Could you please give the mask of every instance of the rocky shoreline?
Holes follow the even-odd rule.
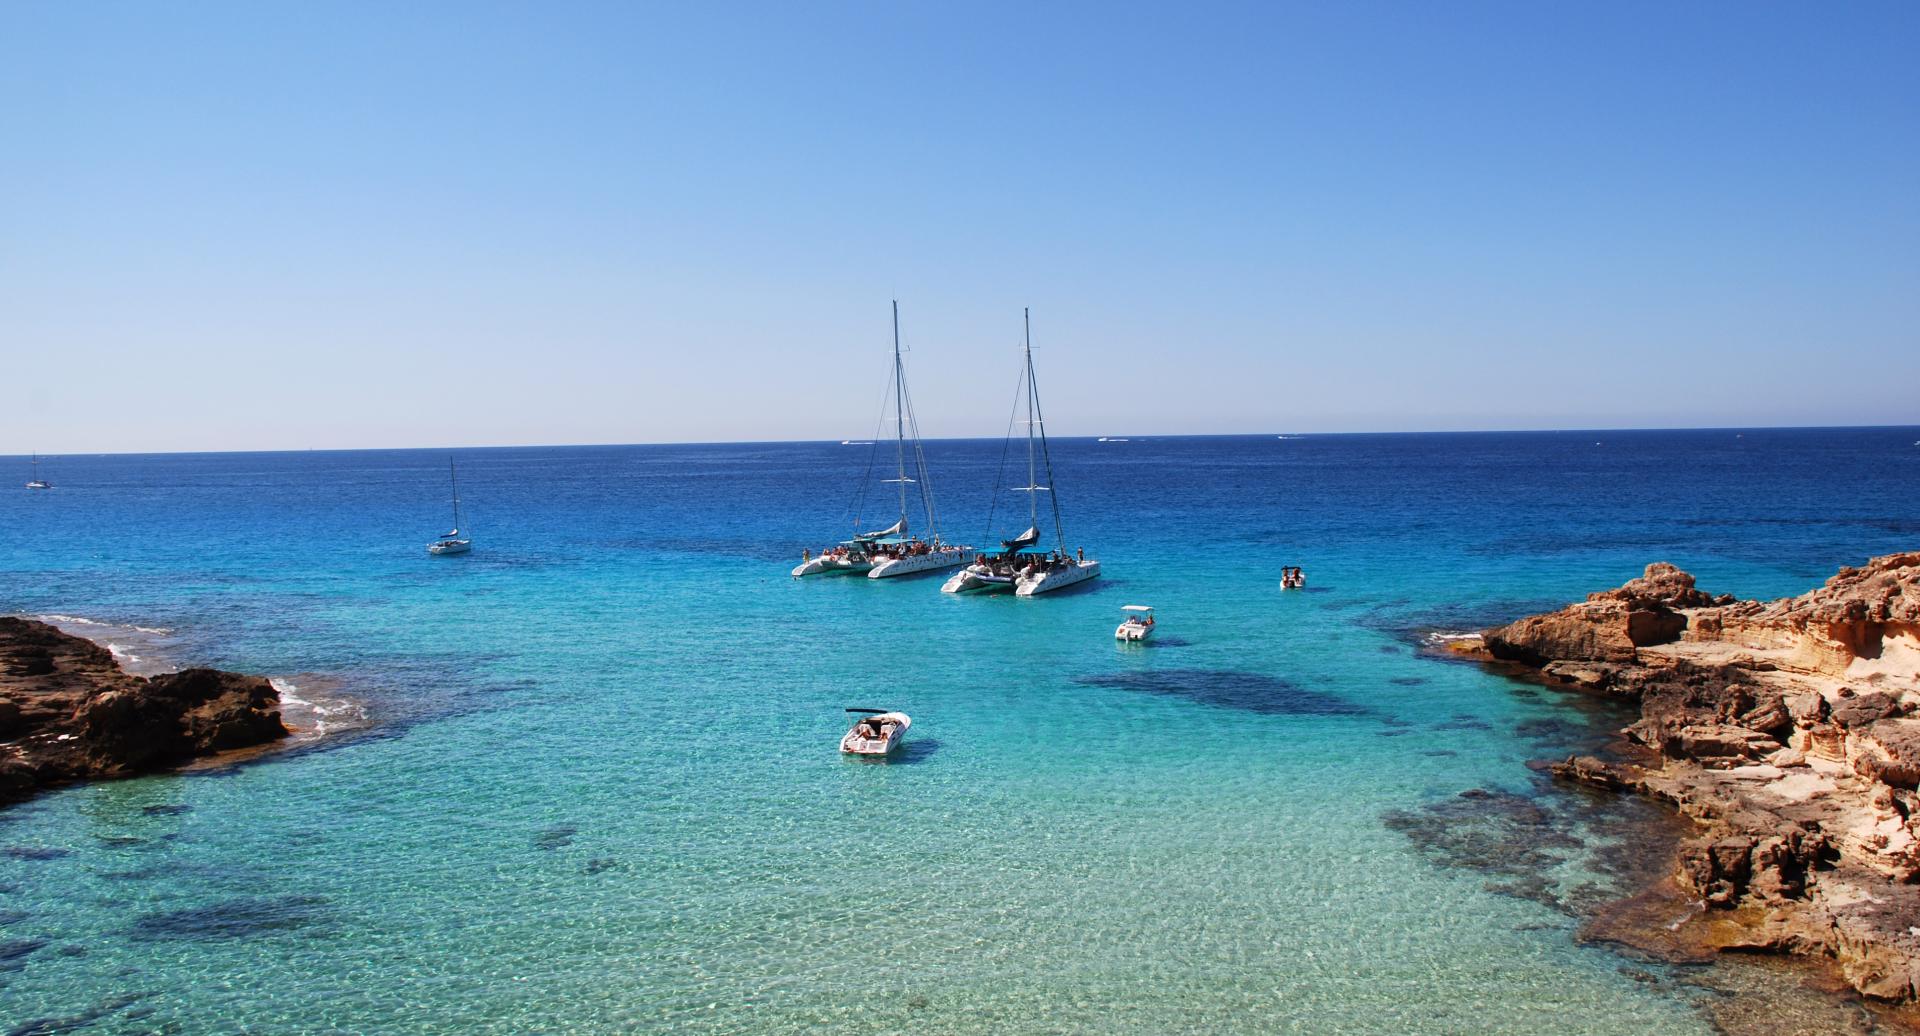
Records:
[[[1452,650],[1548,683],[1630,701],[1639,713],[1606,754],[1572,757],[1551,767],[1554,777],[1591,787],[1640,795],[1670,806],[1694,825],[1656,885],[1591,926],[1599,936],[1674,958],[1726,952],[1789,954],[1824,961],[1861,994],[1891,1004],[1914,1005],[1920,992],[1920,551],[1877,558],[1802,596],[1763,603],[1706,594],[1687,573],[1665,564],[1650,565],[1644,576],[1556,612],[1526,618],[1453,645]]]
[[[290,735],[281,718],[279,692],[264,678],[198,667],[144,678],[126,673],[107,648],[39,621],[0,616],[0,807],[29,797],[43,789],[81,781],[129,777],[179,766],[195,759],[276,742]]]

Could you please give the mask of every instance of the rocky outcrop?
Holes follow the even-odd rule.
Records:
[[[197,757],[270,742],[288,736],[280,717],[278,691],[262,678],[209,669],[190,669],[144,679],[124,673],[106,648],[41,622],[0,616],[0,804],[26,797],[40,788],[83,780],[125,777],[178,765]]]
[[[1528,668],[1544,681],[1635,701],[1640,717],[1622,730],[1615,760],[1580,756],[1553,766],[1555,776],[1595,787],[1637,793],[1667,803],[1699,826],[1674,859],[1671,877],[1704,911],[1696,919],[1717,949],[1778,951],[1829,958],[1857,990],[1896,1003],[1920,999],[1920,551],[1876,558],[1799,597],[1764,603],[1707,595],[1673,565],[1652,564],[1643,577],[1557,612],[1528,618],[1483,633],[1483,657]]]
[[[1496,658],[1539,666],[1556,661],[1632,662],[1639,647],[1667,643],[1678,639],[1688,624],[1680,609],[1734,604],[1732,596],[1713,597],[1695,588],[1693,577],[1668,563],[1650,564],[1643,575],[1617,589],[1590,594],[1587,600],[1556,613],[1526,618],[1483,634],[1485,649]]]

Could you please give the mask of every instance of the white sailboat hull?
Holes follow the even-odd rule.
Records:
[[[442,540],[429,545],[428,549],[430,554],[437,555],[465,554],[471,550],[471,540]]]
[[[1030,597],[1087,581],[1098,576],[1100,572],[1099,561],[1088,560],[1075,563],[1067,568],[1045,571],[1030,575],[1023,575],[1016,580],[1016,596]]]
[[[867,572],[868,578],[877,579],[907,575],[949,568],[966,562],[975,552],[963,547],[944,547],[924,554],[887,559],[874,566]]]
[[[791,570],[791,575],[796,578],[813,575],[830,574],[855,574],[867,572],[875,566],[871,560],[862,560],[822,557],[814,558]]]
[[[1012,579],[987,572],[977,565],[970,565],[950,578],[942,585],[942,592],[951,593],[999,592],[1014,589],[1014,583]]]

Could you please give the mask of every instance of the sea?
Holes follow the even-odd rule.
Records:
[[[1049,444],[1065,546],[1102,562],[1100,580],[1038,599],[943,595],[941,578],[789,577],[803,553],[897,518],[893,484],[891,444],[781,443],[51,457],[41,467],[55,490],[26,491],[27,459],[0,461],[0,613],[39,616],[101,639],[138,672],[204,664],[274,677],[298,734],[283,750],[194,771],[67,788],[0,810],[0,1033],[1708,1033],[1735,996],[1706,973],[1581,937],[1584,912],[1626,886],[1639,808],[1556,787],[1530,764],[1590,749],[1624,721],[1617,706],[1522,683],[1433,649],[1448,636],[1561,605],[1672,561],[1712,591],[1766,599],[1796,594],[1873,555],[1920,548],[1920,428],[1064,438]],[[940,439],[925,444],[941,536],[978,546],[1026,525],[1024,446]],[[890,763],[843,758],[836,745],[856,706],[910,712],[908,748]],[[455,460],[470,555],[433,557],[424,548],[449,522],[448,460]],[[1114,640],[1123,604],[1154,606],[1159,632],[1142,646]],[[1280,589],[1284,566],[1304,568],[1306,589]]]

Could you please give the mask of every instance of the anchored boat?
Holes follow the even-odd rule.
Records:
[[[847,708],[846,713],[861,715],[843,737],[840,745],[842,753],[866,756],[887,756],[900,748],[912,721],[908,715],[902,712],[863,708]]]
[[[818,556],[803,553],[803,563],[790,571],[795,578],[821,574],[866,574],[869,578],[880,579],[954,567],[963,563],[974,553],[971,547],[944,543],[938,534],[934,500],[924,452],[905,378],[899,335],[898,302],[893,303],[894,354],[892,372],[892,411],[896,426],[896,478],[881,481],[897,485],[899,509],[896,523],[883,530],[855,533],[854,537],[822,550]],[[909,486],[917,486],[927,529],[927,538],[909,533]],[[874,466],[871,459],[854,506],[856,530]],[[877,441],[862,444],[843,439],[843,445],[870,445],[878,453]]]
[[[24,488],[38,490],[45,490],[53,488],[51,483],[41,478],[39,471],[39,463],[37,452],[32,455],[31,465],[32,476]]]
[[[429,553],[435,555],[447,555],[468,553],[472,546],[470,537],[463,537],[461,531],[461,522],[459,510],[460,503],[457,486],[457,474],[451,457],[449,461],[450,481],[453,495],[452,500],[453,526],[448,532],[428,546]]]
[[[1127,613],[1126,618],[1115,630],[1115,638],[1121,641],[1136,642],[1145,641],[1155,630],[1155,621],[1152,607],[1140,605],[1125,605],[1122,610]]]
[[[1017,596],[1029,597],[1093,579],[1100,574],[1100,562],[1084,557],[1084,550],[1066,551],[1058,496],[1053,487],[1054,478],[1032,360],[1029,311],[1023,310],[1025,332],[1023,383],[1027,421],[1028,485],[1011,488],[1029,495],[1029,526],[1022,534],[1001,542],[1002,551],[994,555],[982,554],[943,585],[943,593],[995,592],[1012,589]],[[1051,549],[1040,546],[1038,493],[1048,492],[1056,539]],[[1046,485],[1038,481],[1044,469]]]

